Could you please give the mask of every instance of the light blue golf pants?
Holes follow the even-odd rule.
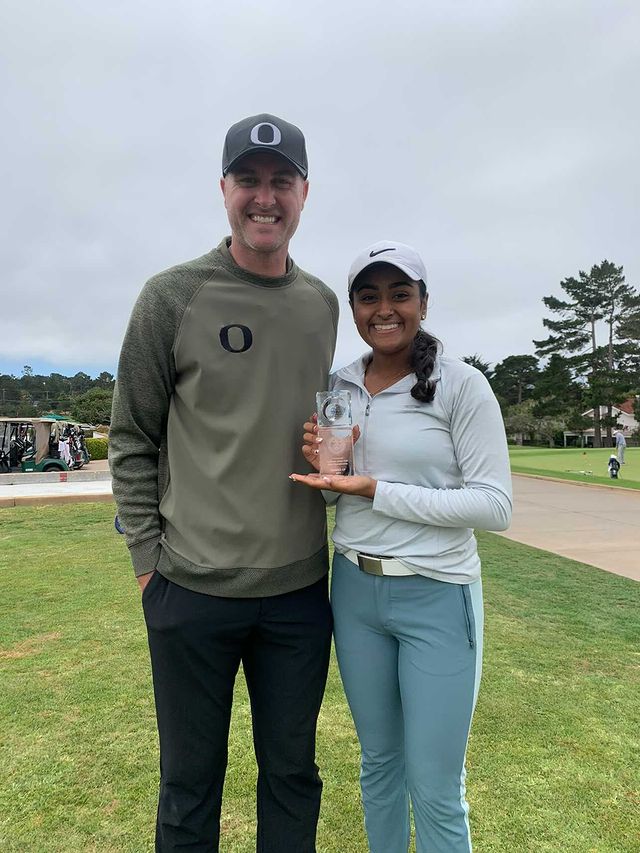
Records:
[[[447,583],[420,576],[382,577],[366,574],[344,556],[336,553],[333,564],[331,597],[334,620],[335,643],[340,671],[362,750],[361,783],[366,828],[371,853],[407,853],[410,835],[409,803],[413,809],[417,853],[471,853],[471,844],[465,788],[465,751],[481,675],[483,624],[482,588],[480,580],[466,586]]]

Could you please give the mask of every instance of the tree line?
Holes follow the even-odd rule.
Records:
[[[94,379],[84,372],[79,372],[72,376],[66,376],[60,373],[52,373],[48,375],[35,374],[30,365],[24,365],[20,378],[7,374],[0,374],[0,415],[5,416],[37,417],[51,413],[67,415],[77,422],[93,424],[109,424],[113,391],[115,380],[111,373],[103,371]]]
[[[619,425],[612,408],[628,399],[633,399],[636,420],[640,421],[640,293],[626,282],[623,268],[605,260],[587,272],[579,271],[578,276],[565,278],[560,284],[564,299],[551,295],[542,299],[551,316],[543,318],[543,323],[549,334],[545,339],[533,341],[536,355],[511,355],[493,367],[476,354],[463,359],[484,372],[500,402],[508,433],[542,439],[552,445],[567,431],[582,435],[588,429],[594,429],[593,445],[597,447],[612,445],[612,433]],[[581,414],[593,408],[593,415],[590,419]]]
[[[605,260],[587,272],[579,271],[577,277],[567,277],[559,284],[565,298],[549,295],[542,300],[550,315],[542,320],[549,335],[542,340],[534,340],[535,354],[511,355],[493,367],[477,354],[462,359],[478,368],[487,376],[500,403],[508,433],[553,443],[567,430],[582,435],[589,427],[594,429],[594,446],[611,445],[613,429],[618,425],[612,408],[628,398],[635,399],[635,417],[640,419],[640,293],[626,282],[623,268]],[[25,365],[20,378],[0,373],[0,414],[7,416],[37,416],[51,412],[70,415],[74,420],[95,424],[109,424],[115,376],[105,371],[93,379],[83,371],[69,377],[56,372],[47,376],[35,374],[29,365]],[[585,418],[582,412],[594,408],[593,418]]]

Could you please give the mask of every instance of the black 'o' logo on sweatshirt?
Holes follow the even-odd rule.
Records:
[[[245,352],[252,346],[253,340],[253,336],[251,331],[248,327],[238,324],[231,324],[221,328],[219,336],[222,347],[227,351],[231,353],[241,353]],[[240,331],[230,335],[230,330],[236,330]],[[242,336],[242,342],[239,340]]]

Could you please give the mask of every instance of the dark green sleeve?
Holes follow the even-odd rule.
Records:
[[[124,529],[136,575],[147,573],[155,568],[159,559],[162,528],[159,505],[163,490],[161,457],[164,453],[169,405],[175,382],[174,342],[187,301],[177,284],[170,276],[161,274],[146,284],[133,309],[121,351],[113,403],[109,448],[109,460],[118,514]]]

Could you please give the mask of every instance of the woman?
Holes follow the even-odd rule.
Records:
[[[420,328],[427,311],[426,269],[417,251],[403,244],[385,241],[364,249],[349,272],[349,297],[357,330],[372,351],[332,376],[332,388],[351,391],[354,420],[361,432],[355,446],[355,476],[292,475],[293,481],[338,493],[332,587],[335,639],[339,667],[362,750],[361,783],[366,827],[371,853],[407,853],[410,834],[409,803],[414,813],[417,853],[469,853],[471,846],[465,790],[465,751],[481,673],[483,621],[480,563],[472,528],[502,530],[509,526],[512,502],[507,448],[500,410],[486,378],[474,368],[439,353],[438,341]],[[315,423],[305,424],[305,456],[317,469],[318,437]]]

